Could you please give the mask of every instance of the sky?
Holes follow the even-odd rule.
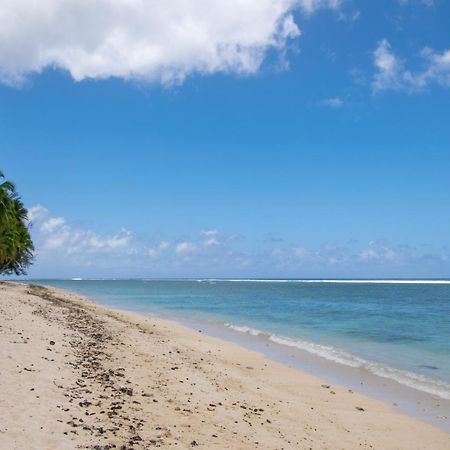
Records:
[[[450,277],[450,2],[443,0],[176,0],[169,2],[130,0],[57,1],[3,0],[0,5],[0,169],[15,183],[28,209],[37,258],[27,274],[31,277],[221,277],[304,278]]]

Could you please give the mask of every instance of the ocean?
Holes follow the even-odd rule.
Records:
[[[241,335],[263,342],[279,344],[279,348],[299,349],[324,360],[343,366],[356,368],[443,399],[450,399],[450,280],[225,280],[221,279],[187,280],[78,280],[33,280],[33,282],[61,288],[83,294],[101,305],[175,320],[196,327],[200,324],[217,329],[229,330]]]

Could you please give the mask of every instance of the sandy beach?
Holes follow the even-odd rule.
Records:
[[[450,449],[450,433],[395,412],[393,406],[340,387],[326,384],[318,378],[267,359],[260,354],[183,327],[174,322],[111,310],[94,304],[79,296],[56,289],[6,282],[0,282],[0,418],[0,449],[68,449],[83,448],[106,449],[196,448],[239,449]]]

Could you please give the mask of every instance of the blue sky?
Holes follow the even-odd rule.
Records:
[[[443,0],[385,0],[368,2],[353,0],[242,0],[205,2],[203,16],[194,1],[183,2],[182,8],[149,1],[147,6],[130,0],[127,11],[116,12],[113,0],[98,0],[96,8],[103,8],[103,21],[97,22],[86,4],[67,2],[66,11],[51,0],[29,12],[25,0],[0,5],[0,99],[0,164],[7,177],[14,181],[31,213],[38,256],[29,276],[82,277],[450,277],[450,128],[450,4]]]

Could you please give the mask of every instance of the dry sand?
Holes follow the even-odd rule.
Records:
[[[107,449],[197,448],[212,449],[425,449],[429,450],[450,449],[450,434],[394,411],[392,406],[336,386],[328,386],[315,377],[266,359],[262,355],[182,327],[173,322],[110,310],[96,305],[78,296],[56,289],[2,282],[0,289],[0,449],[67,449],[84,448]]]

